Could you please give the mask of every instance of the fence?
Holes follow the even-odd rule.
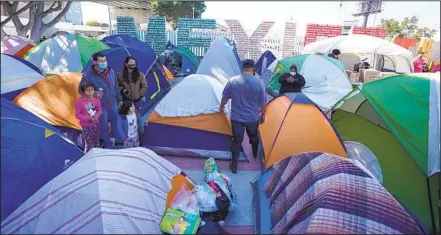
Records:
[[[224,32],[192,32],[191,35],[193,37],[211,37],[213,41],[220,37],[225,37],[229,39],[234,41],[234,36],[228,33]],[[305,36],[296,36],[294,41],[295,47],[294,45],[293,55],[299,55],[302,51],[305,45],[304,46]],[[429,61],[440,61],[440,46],[441,46],[439,41],[434,43]],[[166,41],[171,41],[173,45],[178,45],[177,35],[177,31],[166,31]],[[200,47],[191,47],[190,49],[195,55],[199,57],[203,57],[206,51],[206,48]],[[138,39],[145,42],[145,36],[148,32],[145,30],[138,30]],[[417,51],[417,47],[413,47],[408,49],[416,56]],[[272,51],[276,55],[281,55],[282,52],[280,47],[280,51]],[[113,35],[117,33],[116,29],[111,31]],[[262,48],[265,52],[265,48]]]
[[[193,37],[205,37],[203,38],[211,37],[212,41],[213,41],[220,37],[224,37],[234,41],[234,37],[230,34],[222,32],[192,32],[190,36]],[[170,41],[173,45],[177,45],[178,44],[178,40],[177,39],[178,33],[175,31],[166,31],[166,42]],[[203,57],[206,51],[206,48],[202,47],[193,47],[189,48],[195,55],[199,57]],[[148,32],[145,30],[139,30],[138,33],[138,39],[144,42],[145,42],[145,36]],[[117,30],[112,30],[112,34],[117,34]]]

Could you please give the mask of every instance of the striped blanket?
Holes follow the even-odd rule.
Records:
[[[82,158],[64,172],[44,186],[1,223],[1,234],[160,234],[159,224],[166,205],[167,195],[171,188],[171,181],[173,177],[181,172],[179,168],[159,156],[150,150],[143,148],[134,148],[130,149],[116,150],[93,149]]]
[[[393,197],[372,175],[356,162],[328,154],[318,153],[308,153],[294,156],[281,161],[274,165],[272,174],[265,186],[264,190],[270,202],[271,218],[271,234],[366,234],[370,233],[377,234],[422,234],[422,231],[406,211]]]

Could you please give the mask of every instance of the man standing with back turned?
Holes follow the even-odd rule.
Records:
[[[231,100],[231,121],[233,136],[231,149],[232,155],[232,160],[229,165],[230,169],[233,173],[237,173],[237,167],[240,153],[242,150],[242,143],[245,130],[246,130],[248,136],[252,147],[254,157],[256,158],[259,144],[258,132],[259,122],[263,122],[265,113],[266,105],[265,101],[266,97],[264,85],[262,80],[254,76],[254,60],[245,60],[243,63],[243,72],[241,75],[231,78],[224,88],[223,95],[220,107],[220,112],[224,112],[224,108],[230,98]]]

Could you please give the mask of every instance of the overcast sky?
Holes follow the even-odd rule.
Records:
[[[222,2],[218,1],[205,1],[207,8],[202,17],[217,19],[220,24],[224,24],[223,19],[235,19],[240,20],[244,28],[250,33],[255,30],[261,21],[268,20],[277,21],[270,34],[278,35],[283,34],[283,30],[285,22],[291,19],[297,23],[297,35],[304,35],[306,27],[306,23],[331,24],[339,24],[344,20],[349,20],[356,19],[351,14],[357,9],[356,2],[352,2],[344,1],[340,12],[340,1],[311,1],[307,2],[269,1],[268,2],[250,1],[245,2],[235,1]],[[419,19],[419,27],[427,27],[440,30],[440,1],[388,1],[383,3],[384,11],[379,14],[370,16],[368,26],[374,26],[379,24],[381,18],[393,18],[398,20],[402,20],[406,17],[417,16]],[[89,2],[82,2],[83,21],[96,20],[102,22],[108,22],[108,15],[107,6]],[[439,39],[439,31],[437,36]]]

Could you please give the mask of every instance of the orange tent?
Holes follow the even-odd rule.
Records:
[[[82,77],[82,73],[77,72],[75,73],[64,73],[52,75],[41,80],[25,90],[15,98],[13,102],[19,106],[27,110],[54,126],[68,127],[73,129],[82,130],[79,122],[75,116],[74,105],[75,102],[80,96],[77,89]]]
[[[296,154],[308,152],[320,152],[333,154],[339,156],[346,157],[346,150],[342,142],[327,118],[317,106],[302,93],[294,93],[276,98],[268,103],[266,112],[265,121],[259,128],[264,156],[264,164],[266,169],[279,161]]]

